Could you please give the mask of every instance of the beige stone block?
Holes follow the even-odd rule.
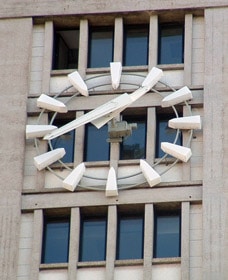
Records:
[[[20,264],[22,265],[18,265],[17,280],[19,280],[23,279],[23,278],[27,280],[29,279],[30,269],[30,264]]]
[[[33,238],[31,237],[28,238],[24,237],[22,238],[20,238],[19,243],[19,249],[31,249],[32,247],[32,242]]]
[[[36,95],[36,96],[41,94],[42,90],[40,89],[42,89],[42,85],[41,81],[31,81],[30,83],[30,87],[29,94],[30,96],[35,95]]]
[[[32,47],[32,57],[43,57],[44,53],[44,46],[36,46]]]
[[[42,71],[31,71],[30,74],[30,81],[41,81],[42,79]]]
[[[190,240],[193,241],[202,241],[202,237],[203,231],[202,229],[190,229]]]
[[[202,204],[193,204],[192,206],[191,204],[190,211],[191,214],[197,214],[195,213],[200,214],[202,215]]]
[[[190,257],[201,257],[203,253],[202,248],[202,243],[201,239],[200,241],[191,241],[190,239]]]
[[[20,248],[19,253],[18,265],[29,264],[30,264],[32,250],[30,249],[21,249]]]
[[[201,168],[197,167],[195,168],[191,167],[191,180],[194,181],[203,180],[203,165]]]
[[[202,257],[191,257],[190,260],[190,268],[202,268]]]
[[[202,229],[202,213],[191,213],[190,216],[190,229]]]
[[[202,280],[203,278],[203,273],[202,268],[191,268],[190,271],[190,280],[197,280],[195,279],[199,280]]]
[[[202,35],[202,38],[193,38],[192,43],[193,52],[194,51],[196,51],[198,49],[204,49],[204,39]]]
[[[39,33],[38,30],[35,31],[37,32],[33,32],[33,39],[32,46],[35,47],[43,47],[44,45],[44,30],[39,30]]]
[[[43,61],[41,57],[32,57],[31,62],[31,70],[34,71],[42,71],[43,69]]]

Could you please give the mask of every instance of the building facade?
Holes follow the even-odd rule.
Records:
[[[35,280],[59,279],[118,280],[124,279],[141,280],[221,280],[228,278],[228,205],[227,201],[228,163],[228,130],[226,114],[228,83],[228,0],[125,1],[85,0],[47,1],[12,0],[0,4],[0,27],[1,139],[0,253],[0,279]],[[67,128],[75,119],[81,121],[76,129],[72,128],[51,140],[42,139],[51,131],[43,133],[44,125]],[[186,90],[187,99],[175,98],[165,107],[163,99]],[[186,121],[188,127],[170,127],[167,122],[173,118]],[[157,79],[152,86],[150,77],[146,78],[151,69],[160,69]],[[163,142],[174,144],[166,154],[161,147]],[[68,78],[71,73],[76,74],[76,85]],[[93,126],[105,122],[100,129]]]

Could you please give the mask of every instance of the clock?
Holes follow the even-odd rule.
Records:
[[[192,98],[192,94],[188,87],[185,86],[178,90],[173,89],[162,80],[163,72],[160,68],[153,67],[146,76],[126,73],[122,73],[122,67],[120,62],[112,62],[110,65],[110,73],[95,76],[89,79],[83,80],[79,73],[75,71],[67,76],[71,85],[52,98],[44,93],[37,100],[37,106],[42,109],[36,125],[26,125],[26,139],[34,138],[37,154],[34,159],[34,163],[38,170],[47,169],[57,176],[61,179],[63,188],[74,192],[77,186],[89,189],[105,190],[106,196],[114,196],[118,195],[118,190],[135,187],[135,185],[127,182],[132,182],[131,178],[140,174],[141,178],[151,187],[155,186],[162,181],[162,175],[165,173],[179,161],[187,162],[192,155],[190,144],[194,129],[201,129],[201,121],[200,116],[192,116],[191,108],[187,102]],[[90,184],[83,184],[83,178],[87,177],[85,163],[81,163],[73,169],[60,160],[65,154],[65,148],[53,149],[51,142],[54,139],[90,122],[98,128],[113,121],[124,110],[143,96],[149,92],[152,93],[162,94],[154,87],[158,82],[169,89],[173,92],[161,100],[161,107],[171,107],[174,112],[176,117],[170,120],[168,124],[170,128],[176,130],[176,137],[173,143],[161,142],[161,148],[166,154],[153,165],[148,164],[145,159],[140,159],[139,164],[139,171],[134,174],[130,174],[124,179],[116,176],[116,170],[111,166],[105,179],[94,176],[88,178],[93,181],[92,185],[96,185],[96,181],[104,181],[104,185],[93,188]],[[96,89],[106,85],[106,83],[111,85],[113,92],[124,88],[135,87],[134,91],[130,93],[121,93],[115,98],[74,120],[60,127],[53,126],[52,123],[57,114],[63,114],[67,112],[67,103],[79,95],[89,98],[91,90],[95,93]],[[178,145],[176,143],[180,130],[190,130],[189,139],[186,147]],[[53,169],[52,164],[57,161],[68,170],[68,175],[62,179]],[[176,159],[161,173],[156,170],[156,166],[166,159],[169,154]],[[42,114],[47,111],[53,111],[54,115],[49,125],[43,125],[39,123]],[[184,103],[189,111],[189,117],[179,117],[178,112],[174,106]],[[120,138],[130,134],[131,127],[128,126],[125,130],[122,126],[120,131],[117,126],[113,135],[120,135]],[[48,142],[50,151],[40,154],[39,147],[39,138]],[[65,103],[59,100],[61,96],[67,91],[72,88],[75,90]],[[126,83],[126,76],[128,76],[128,82]],[[139,182],[136,186],[143,183]],[[119,183],[124,180],[124,183]]]

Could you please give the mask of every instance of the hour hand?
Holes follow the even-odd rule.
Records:
[[[51,140],[57,137],[77,128],[102,117],[112,115],[112,117],[116,116],[116,115],[130,104],[132,103],[132,100],[129,94],[125,93],[100,106],[95,109],[76,119],[63,126],[44,136],[43,140]]]

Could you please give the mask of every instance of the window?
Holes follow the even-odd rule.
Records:
[[[65,69],[74,69],[78,68],[78,60],[79,38],[79,32],[78,28],[73,30],[60,30],[56,31],[54,35],[53,58],[53,68],[54,70]]]
[[[69,219],[70,218],[60,218],[62,219],[54,218],[46,218],[44,224],[43,240],[42,263],[64,263],[68,262],[69,239],[70,224]]]
[[[146,156],[146,116],[144,115],[140,116],[136,116],[130,115],[132,116],[123,116],[123,120],[127,121],[129,124],[132,123],[136,123],[137,125],[137,129],[133,129],[132,131],[132,135],[124,139],[120,146],[120,158],[121,160],[128,159],[138,159],[145,158]]]
[[[158,50],[159,48],[158,64],[174,64],[183,63],[184,61],[184,54],[183,56],[184,48],[184,26],[179,24],[173,25],[162,25],[164,24],[160,25],[158,44],[159,42]]]
[[[136,216],[129,216],[121,215],[119,216],[118,225],[118,233],[117,248],[117,252],[116,256],[117,260],[130,259],[142,259],[143,257],[143,234],[144,220],[142,215]]]
[[[79,260],[82,261],[102,261],[106,259],[106,230],[107,224],[106,217],[91,218],[83,217],[81,223],[81,228],[80,249],[80,253]]]
[[[62,159],[60,160],[65,163],[69,163],[74,162],[74,152],[75,134],[75,130],[73,130],[52,140],[51,141],[51,142],[53,149],[62,148],[64,148],[66,152],[66,153]],[[53,125],[55,125],[58,127],[60,127],[68,123],[69,119],[65,120],[66,119],[55,119],[53,123]]]
[[[126,27],[125,25],[124,36],[124,46],[123,61],[123,65],[126,66],[148,65],[148,45],[149,29],[147,25],[140,25],[136,26],[128,25]]]
[[[104,161],[109,160],[109,143],[107,142],[108,134],[108,127],[109,126],[105,125],[99,129],[97,129],[94,125],[90,124],[87,124],[86,127],[85,141],[84,160],[87,161]]]
[[[168,115],[164,114],[159,114],[157,117],[156,137],[156,157],[158,158],[162,158],[160,157],[164,156],[164,152],[161,149],[161,142],[166,142],[173,143],[175,139],[177,132],[177,130],[173,129],[168,127],[168,121],[171,119],[176,117],[175,115],[171,114]],[[175,144],[180,145],[182,145],[182,137],[180,132],[179,135]]]
[[[107,27],[105,28],[91,28],[90,32],[89,43],[89,50],[88,67],[92,68],[101,67],[109,67],[111,62],[113,61],[113,28]]]
[[[181,224],[180,211],[171,211],[167,212],[161,211],[155,211],[155,216],[154,239],[154,258],[180,257],[180,250],[181,230]]]

